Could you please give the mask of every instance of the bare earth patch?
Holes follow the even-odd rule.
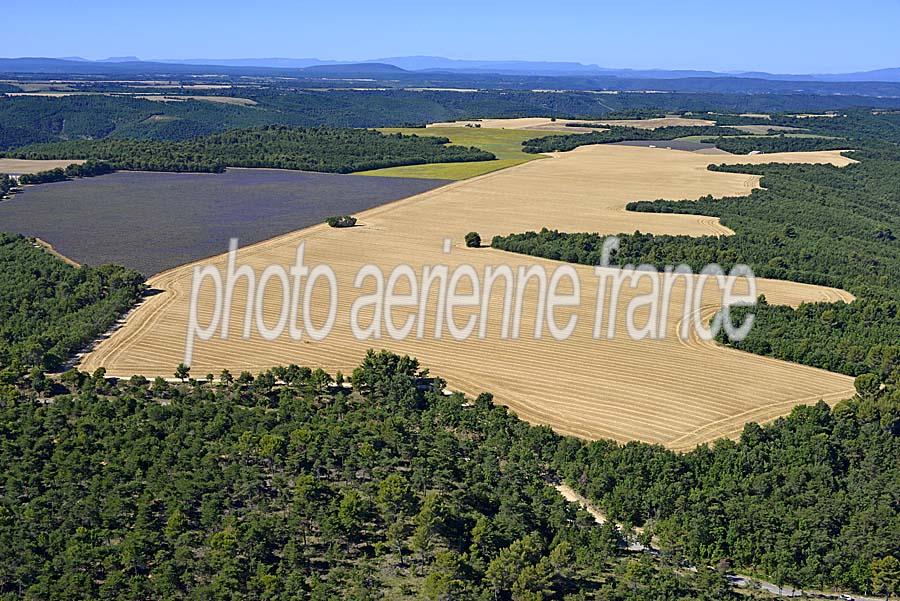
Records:
[[[549,425],[560,432],[590,439],[643,440],[682,450],[719,437],[735,437],[747,421],[766,421],[787,413],[796,404],[839,400],[853,394],[852,377],[731,350],[698,340],[681,341],[674,335],[681,315],[681,289],[674,292],[666,339],[635,341],[625,335],[625,305],[650,287],[622,291],[617,321],[618,333],[612,340],[591,337],[597,290],[593,267],[575,266],[583,284],[575,334],[565,341],[532,338],[536,287],[530,286],[525,296],[522,339],[501,341],[502,286],[493,294],[486,337],[460,341],[432,338],[433,318],[429,318],[423,339],[357,341],[349,329],[350,303],[373,287],[354,288],[352,280],[361,266],[372,261],[387,272],[397,265],[471,264],[480,274],[486,265],[544,265],[550,273],[560,263],[483,248],[464,249],[463,238],[468,231],[478,231],[486,242],[496,235],[550,227],[565,231],[644,232],[698,235],[731,233],[713,217],[632,213],[623,210],[627,201],[749,194],[760,183],[757,176],[707,171],[709,162],[750,163],[776,162],[851,163],[837,152],[772,154],[764,156],[714,156],[626,146],[589,146],[447,186],[358,214],[361,227],[342,229],[316,226],[241,249],[237,262],[251,264],[258,274],[269,264],[293,265],[297,244],[306,242],[306,265],[329,264],[337,273],[339,297],[336,327],[324,341],[240,338],[246,286],[240,282],[235,291],[229,341],[216,337],[195,347],[192,374],[199,378],[226,368],[233,372],[262,370],[277,364],[296,363],[349,373],[370,347],[411,354],[448,381],[450,387],[473,395],[487,390],[529,422]],[[90,371],[103,365],[111,375],[171,376],[184,354],[193,265],[186,265],[151,278],[150,284],[161,291],[130,316],[126,324],[83,360],[80,369]],[[804,301],[851,300],[851,295],[838,289],[762,279],[758,289],[770,302],[795,306]],[[276,283],[265,290],[266,324],[276,323],[281,307],[281,289]],[[323,285],[313,294],[312,322],[322,325],[327,309],[327,291]],[[199,311],[201,325],[209,323],[214,303],[205,297]],[[700,312],[705,317],[715,308],[713,296],[706,294]],[[450,255],[442,252],[442,241],[449,236],[455,245]],[[225,257],[220,256],[199,263],[225,266]],[[556,320],[564,323],[571,311],[560,310]],[[407,313],[397,311],[393,319],[401,324]],[[457,312],[457,321],[462,324],[469,313]]]

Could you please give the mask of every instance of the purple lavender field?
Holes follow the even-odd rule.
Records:
[[[230,237],[238,237],[241,247],[319,223],[329,216],[351,214],[439,187],[450,182],[441,180],[343,175],[267,169],[229,169],[225,174],[196,174],[119,172],[103,176],[28,187],[11,199],[0,202],[0,231],[14,232],[48,241],[57,251],[82,264],[118,263],[150,276],[173,267],[227,251]]]

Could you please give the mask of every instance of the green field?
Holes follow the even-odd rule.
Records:
[[[397,133],[422,135],[443,136],[449,138],[454,145],[475,146],[483,150],[491,152],[498,158],[494,161],[489,161],[454,163],[440,163],[394,167],[360,172],[356,175],[364,175],[462,180],[523,163],[532,160],[542,158],[542,155],[527,154],[522,151],[522,142],[529,139],[560,133],[551,131],[449,127],[437,127],[435,128],[386,128],[378,130],[387,133]]]

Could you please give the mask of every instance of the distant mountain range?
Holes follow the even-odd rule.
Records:
[[[597,65],[572,62],[463,60],[429,56],[404,56],[355,61],[359,63],[375,63],[392,65],[410,71],[513,74],[539,76],[567,75],[596,76],[612,76],[631,79],[675,79],[693,77],[733,77],[786,81],[856,82],[900,82],[900,68],[893,68],[838,74],[775,74],[763,72],[719,72],[704,70],[674,70],[656,69],[642,70],[605,68]],[[162,60],[156,62],[175,62],[204,65],[304,68],[315,66],[349,64],[345,61],[333,61],[310,58],[293,59],[281,58],[257,59],[189,59],[176,61]]]
[[[523,86],[525,79],[553,88],[568,86],[577,89],[603,88],[624,90],[647,89],[700,92],[704,91],[839,94],[857,94],[869,96],[900,97],[900,67],[861,72],[834,74],[776,74],[761,72],[737,72],[727,73],[700,70],[630,69],[615,69],[573,62],[461,60],[427,56],[392,57],[354,62],[331,61],[310,58],[161,59],[148,61],[128,56],[89,61],[80,57],[50,58],[37,57],[0,58],[0,73],[115,75],[136,74],[184,75],[194,74],[293,76],[311,78],[329,77],[393,79],[405,85],[415,82],[467,81],[477,85],[496,75],[517,78]]]

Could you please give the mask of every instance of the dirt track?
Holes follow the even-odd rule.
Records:
[[[273,342],[240,339],[245,286],[236,287],[230,339],[197,342],[192,370],[196,378],[227,369],[258,371],[277,364],[298,363],[349,373],[371,346],[414,355],[456,389],[472,394],[488,391],[528,421],[550,425],[560,432],[588,438],[638,439],[684,449],[720,436],[735,436],[746,421],[764,421],[784,414],[795,404],[838,400],[853,394],[852,378],[723,348],[695,339],[680,342],[675,335],[678,319],[669,319],[667,339],[635,341],[624,335],[624,310],[619,311],[617,336],[613,340],[591,338],[597,292],[593,268],[576,267],[583,284],[578,328],[568,340],[522,338],[514,341],[500,340],[498,319],[490,321],[485,340],[422,339],[357,341],[348,328],[351,301],[372,289],[354,290],[353,278],[363,263],[376,262],[387,274],[395,265],[471,264],[480,273],[486,265],[542,265],[552,272],[560,263],[496,251],[461,247],[464,233],[477,230],[486,242],[494,235],[549,227],[565,231],[644,232],[698,235],[730,233],[715,218],[625,212],[627,201],[662,198],[694,199],[706,194],[718,196],[747,194],[759,184],[756,176],[707,171],[708,162],[823,162],[846,166],[850,161],[836,152],[731,157],[599,144],[450,185],[359,214],[362,227],[339,230],[320,225],[241,249],[238,260],[260,269],[271,264],[293,265],[297,243],[306,241],[306,265],[328,263],[337,273],[340,296],[336,327],[324,341],[294,341],[286,335]],[[90,371],[103,364],[111,375],[170,376],[183,357],[193,265],[187,265],[156,276],[150,283],[161,291],[130,317],[127,324],[84,360],[80,368]],[[758,290],[772,303],[796,305],[804,301],[852,299],[846,292],[829,288],[761,279]],[[276,322],[282,295],[277,284],[266,289],[266,323]],[[535,317],[532,285],[526,297],[522,329],[527,335]],[[635,290],[623,289],[620,306],[649,289],[645,286]],[[681,316],[680,288],[676,287],[670,311],[673,316]],[[313,307],[314,323],[322,324],[326,311],[323,301]],[[492,295],[491,316],[502,314],[502,294]],[[201,304],[200,323],[207,324],[212,314],[211,303]],[[450,255],[442,253],[442,241],[448,236],[455,244]],[[705,295],[703,313],[713,306],[713,297]],[[224,257],[203,262],[224,267]],[[318,288],[313,301],[327,298]]]

